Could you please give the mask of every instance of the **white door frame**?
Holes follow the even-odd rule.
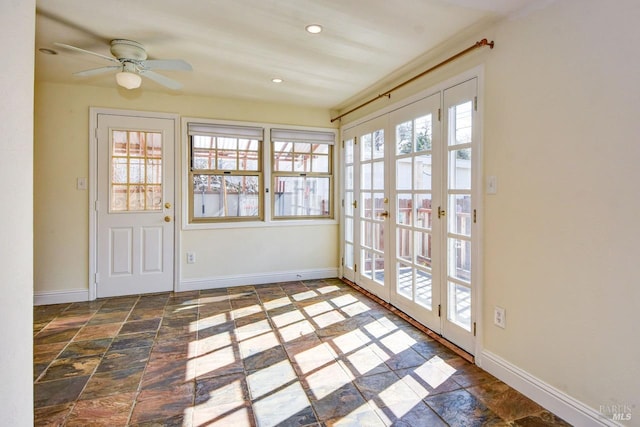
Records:
[[[97,285],[96,281],[97,265],[97,212],[95,208],[98,194],[98,156],[97,149],[98,137],[97,132],[98,118],[100,114],[125,116],[129,117],[152,118],[168,119],[174,121],[174,186],[173,190],[176,200],[181,198],[180,187],[181,178],[180,169],[180,152],[179,148],[180,124],[179,114],[127,110],[90,107],[89,112],[89,241],[89,275],[88,279],[89,287],[89,300],[95,300],[97,296]],[[180,245],[180,229],[178,225],[181,221],[181,203],[174,203],[174,220],[173,230],[174,236],[173,259],[173,288],[175,291],[180,275],[179,249]]]
[[[471,248],[477,261],[474,265],[474,286],[475,290],[472,294],[472,303],[475,308],[475,315],[476,331],[474,347],[476,357],[481,354],[483,349],[483,309],[482,302],[484,269],[483,264],[483,225],[484,204],[483,155],[483,144],[484,138],[483,126],[484,74],[484,66],[480,65],[439,83],[427,89],[421,91],[400,101],[387,106],[354,121],[341,126],[340,131],[340,140],[344,139],[343,135],[345,131],[366,122],[387,114],[419,100],[473,78],[478,78],[477,92],[478,100],[478,107],[477,112],[478,116],[477,131],[480,138],[477,148],[473,155],[477,161],[474,165],[474,176],[477,184],[472,196],[477,206],[478,227],[474,235],[475,244]],[[340,257],[344,257],[344,247],[343,236],[341,227],[340,242]],[[340,195],[344,194],[343,177],[341,177]],[[341,224],[344,217],[343,211],[341,211]],[[344,272],[341,267],[340,273]]]

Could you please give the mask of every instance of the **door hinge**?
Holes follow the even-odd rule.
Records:
[[[474,110],[477,111],[478,109],[478,98],[476,95],[474,98]]]
[[[98,128],[94,128],[94,136],[96,140],[98,140],[98,136],[99,132],[98,133]]]
[[[473,211],[473,222],[476,223],[477,223],[477,211],[475,208]]]
[[[99,282],[99,277],[100,279],[99,273],[95,273],[94,277],[94,281],[97,285]]]
[[[354,264],[354,272],[357,272],[357,264]]]
[[[352,203],[353,208],[356,209],[357,209],[357,200],[353,200],[355,201]]]
[[[344,266],[344,257],[342,257],[341,260],[341,265]]]
[[[438,121],[441,121],[441,110],[439,107],[438,112]]]
[[[358,137],[354,137],[353,140],[354,138],[354,145],[357,145],[358,141]]]
[[[475,338],[476,334],[476,322],[474,322],[473,325],[473,335]]]
[[[97,199],[94,203],[94,207],[95,211],[99,211],[99,202]]]
[[[438,307],[438,317],[441,317],[441,304],[439,304]]]
[[[344,203],[344,199],[342,199],[341,204],[344,209],[345,204]]]
[[[438,217],[439,219],[445,216],[446,215],[446,211],[444,210],[439,206],[438,209]]]
[[[345,146],[345,142],[343,139],[342,143],[342,147],[344,150]]]

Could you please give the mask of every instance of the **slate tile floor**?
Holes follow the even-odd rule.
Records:
[[[567,424],[505,384],[470,363],[358,291],[336,279],[329,279],[178,293],[169,293],[101,299],[91,302],[34,307],[34,363],[35,425],[40,426],[366,426],[477,426],[562,426]]]

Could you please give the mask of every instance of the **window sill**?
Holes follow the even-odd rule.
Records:
[[[182,230],[204,230],[227,229],[253,228],[278,227],[292,227],[315,226],[333,226],[339,223],[337,219],[324,219],[302,220],[282,220],[258,221],[221,222],[203,223],[187,223],[182,225]]]

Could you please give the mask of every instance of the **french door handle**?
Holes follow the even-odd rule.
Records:
[[[384,211],[380,213],[379,212],[378,216],[382,217],[386,217],[385,218],[389,216],[389,212],[388,211]]]

